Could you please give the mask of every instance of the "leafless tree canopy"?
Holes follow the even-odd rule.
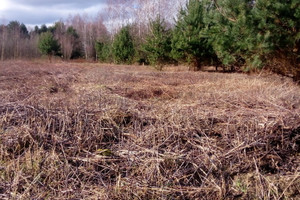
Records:
[[[113,35],[118,32],[120,28],[128,24],[135,24],[136,30],[136,36],[141,39],[149,30],[149,22],[157,17],[158,15],[165,19],[168,24],[172,25],[180,7],[186,3],[186,0],[169,1],[167,0],[107,0],[107,8],[100,11],[97,16],[89,16],[87,13],[82,15],[78,14],[71,16],[64,20],[59,21],[54,24],[55,29],[54,34],[56,38],[61,46],[61,53],[64,59],[70,59],[74,54],[75,50],[79,51],[85,59],[96,59],[95,44],[96,41],[103,41],[109,39],[113,39]],[[1,60],[23,58],[30,58],[39,57],[40,53],[37,47],[38,45],[39,35],[37,31],[33,29],[28,32],[28,35],[24,35],[20,30],[20,23],[10,27],[3,22],[0,28],[0,52]],[[68,27],[73,27],[76,31],[78,35],[78,39],[74,38],[74,35],[68,34]]]

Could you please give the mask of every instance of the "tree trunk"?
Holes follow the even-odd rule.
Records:
[[[5,28],[3,24],[2,40],[1,56],[1,61],[4,61],[4,57],[5,45]]]
[[[194,63],[194,71],[198,71],[201,70],[202,66],[201,65],[201,60],[199,58],[195,58]]]
[[[50,63],[52,63],[52,54],[48,54],[48,58]]]

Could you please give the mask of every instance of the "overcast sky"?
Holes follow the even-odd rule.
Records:
[[[106,0],[0,0],[0,25],[4,22],[8,23],[9,21],[16,20],[29,26],[45,24],[50,24],[61,19],[66,19],[69,15],[82,14],[86,13],[90,16],[94,16],[100,11],[104,8]]]

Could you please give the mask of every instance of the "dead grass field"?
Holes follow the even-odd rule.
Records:
[[[120,66],[85,63],[44,63],[40,61],[15,61],[0,63],[0,199],[167,199],[300,199],[300,87],[288,79],[271,74],[251,75],[184,71],[182,68],[167,69],[161,73],[142,66]]]

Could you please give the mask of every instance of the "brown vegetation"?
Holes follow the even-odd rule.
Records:
[[[157,72],[141,66],[119,66],[88,63],[66,63],[46,64],[40,61],[30,62],[5,62],[0,64],[0,199],[7,199],[300,199],[300,150],[300,88],[292,80],[275,75],[255,75],[176,71]]]

